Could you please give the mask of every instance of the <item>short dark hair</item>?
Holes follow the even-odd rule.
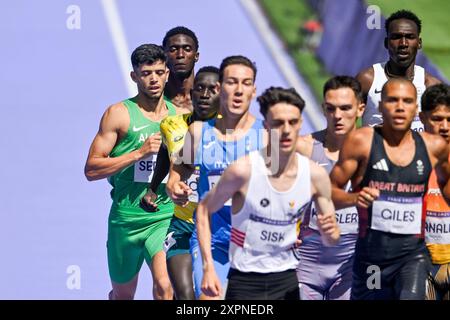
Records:
[[[223,79],[224,70],[227,66],[234,65],[243,65],[248,67],[252,69],[254,74],[253,77],[253,81],[257,80],[256,79],[256,75],[257,71],[256,64],[246,57],[241,55],[235,55],[233,56],[229,56],[223,59],[223,60],[220,66],[219,73],[219,82],[222,83]]]
[[[350,76],[343,75],[339,75],[329,79],[324,85],[323,90],[323,97],[325,97],[326,93],[330,90],[336,90],[342,88],[349,88],[353,91],[356,98],[359,102],[363,101],[363,95],[361,85],[358,80]]]
[[[303,99],[297,92],[294,88],[287,89],[280,87],[270,87],[264,91],[257,99],[257,100],[260,105],[260,111],[262,115],[266,118],[269,108],[274,105],[278,103],[283,102],[293,105],[299,108],[301,114],[305,106],[305,103]]]
[[[142,64],[152,64],[159,60],[166,63],[167,57],[162,47],[158,45],[154,44],[143,44],[136,48],[133,52],[131,56],[131,61],[133,68],[137,68]]]
[[[393,13],[387,18],[385,22],[385,26],[386,34],[390,33],[389,32],[389,27],[391,22],[395,20],[404,19],[412,21],[416,24],[419,35],[421,33],[421,29],[422,23],[418,16],[412,12],[408,10],[400,10]]]
[[[441,83],[428,87],[424,93],[421,98],[421,107],[422,111],[432,111],[439,105],[444,105],[450,108],[450,86],[443,83]]]
[[[186,35],[191,38],[194,42],[195,46],[195,51],[198,51],[199,47],[199,42],[197,37],[193,31],[183,26],[178,26],[169,30],[166,34],[163,39],[162,45],[166,50],[167,43],[170,37],[181,34]]]
[[[217,67],[213,66],[205,66],[201,68],[197,71],[197,72],[195,76],[196,78],[199,74],[204,73],[212,73],[218,75],[219,75],[219,69]]]

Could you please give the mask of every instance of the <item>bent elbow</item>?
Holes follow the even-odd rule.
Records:
[[[96,176],[95,170],[93,170],[87,167],[85,167],[84,172],[85,176],[88,181],[94,181],[100,179],[100,176],[99,178],[97,174]]]

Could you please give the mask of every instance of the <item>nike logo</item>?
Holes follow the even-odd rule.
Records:
[[[374,91],[376,95],[377,94],[381,93],[382,90],[381,89],[379,90],[375,89]]]
[[[329,164],[327,163],[318,163],[319,166],[326,166]]]
[[[147,125],[146,125],[139,127],[133,126],[132,130],[134,131],[132,132],[136,132],[140,131],[145,128],[151,125],[149,124]]]

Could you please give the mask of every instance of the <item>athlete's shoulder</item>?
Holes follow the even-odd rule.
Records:
[[[108,107],[105,112],[107,112],[111,114],[118,114],[127,112],[127,108],[124,103],[124,101],[120,101],[120,102],[115,103],[109,106]]]
[[[369,150],[371,145],[374,133],[374,128],[370,127],[361,127],[349,133],[346,138],[344,144],[344,148],[348,153],[349,149],[353,154],[364,153]]]
[[[374,70],[373,66],[371,66],[361,71],[356,75],[356,79],[360,82],[362,89],[363,92],[367,93],[372,85],[374,78]]]
[[[204,122],[200,121],[194,121],[189,125],[188,130],[189,133],[194,136],[200,136],[201,134],[202,129],[204,124]]]
[[[313,138],[312,134],[307,134],[309,135],[299,136],[298,137],[296,145],[296,151],[302,155],[307,157],[311,157],[314,142],[314,138]]]
[[[309,159],[310,172],[311,176],[311,180],[314,186],[315,185],[319,185],[326,182],[330,183],[330,180],[328,172],[326,171],[324,167],[319,165],[315,162]]]
[[[447,142],[444,138],[439,135],[426,132],[422,132],[418,133],[420,134],[425,143],[427,148],[433,154],[438,157],[443,153],[449,152],[448,151],[449,146]]]
[[[102,117],[102,125],[106,124],[110,126],[111,125],[114,127],[128,127],[130,121],[130,117],[127,109],[123,102],[122,101],[111,105],[106,109]]]
[[[427,88],[434,85],[442,83],[439,79],[433,76],[427,72],[425,74],[425,85]]]
[[[256,163],[252,164],[251,158],[252,158],[251,153],[239,158],[228,166],[226,170],[227,174],[230,179],[235,179],[239,181],[245,181],[249,179],[251,174],[251,165],[256,165]],[[254,151],[253,153],[254,153],[258,151]]]

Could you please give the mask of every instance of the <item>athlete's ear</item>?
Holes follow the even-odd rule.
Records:
[[[386,36],[384,39],[384,45],[385,49],[388,49],[388,39]]]
[[[362,103],[358,104],[357,109],[357,118],[358,118],[362,117],[365,110],[366,105],[364,104],[366,103],[360,102]]]
[[[199,58],[199,53],[198,51],[195,55],[194,60],[196,62],[198,62]]]
[[[217,81],[215,87],[215,89],[218,95],[220,93],[221,85],[220,87],[220,83],[221,82]]]
[[[170,71],[170,70],[166,65],[166,78],[165,83],[167,83],[169,79]]]
[[[137,77],[135,72],[133,71],[131,71],[130,74],[131,79],[136,83],[137,83]]]
[[[422,49],[422,40],[423,39],[419,38],[418,45],[418,49]]]
[[[255,84],[254,87],[252,95],[252,99],[254,99],[255,98],[257,94],[257,89]]]
[[[326,111],[326,106],[324,102],[321,104],[322,110],[322,112],[325,116],[326,112],[325,109]]]

